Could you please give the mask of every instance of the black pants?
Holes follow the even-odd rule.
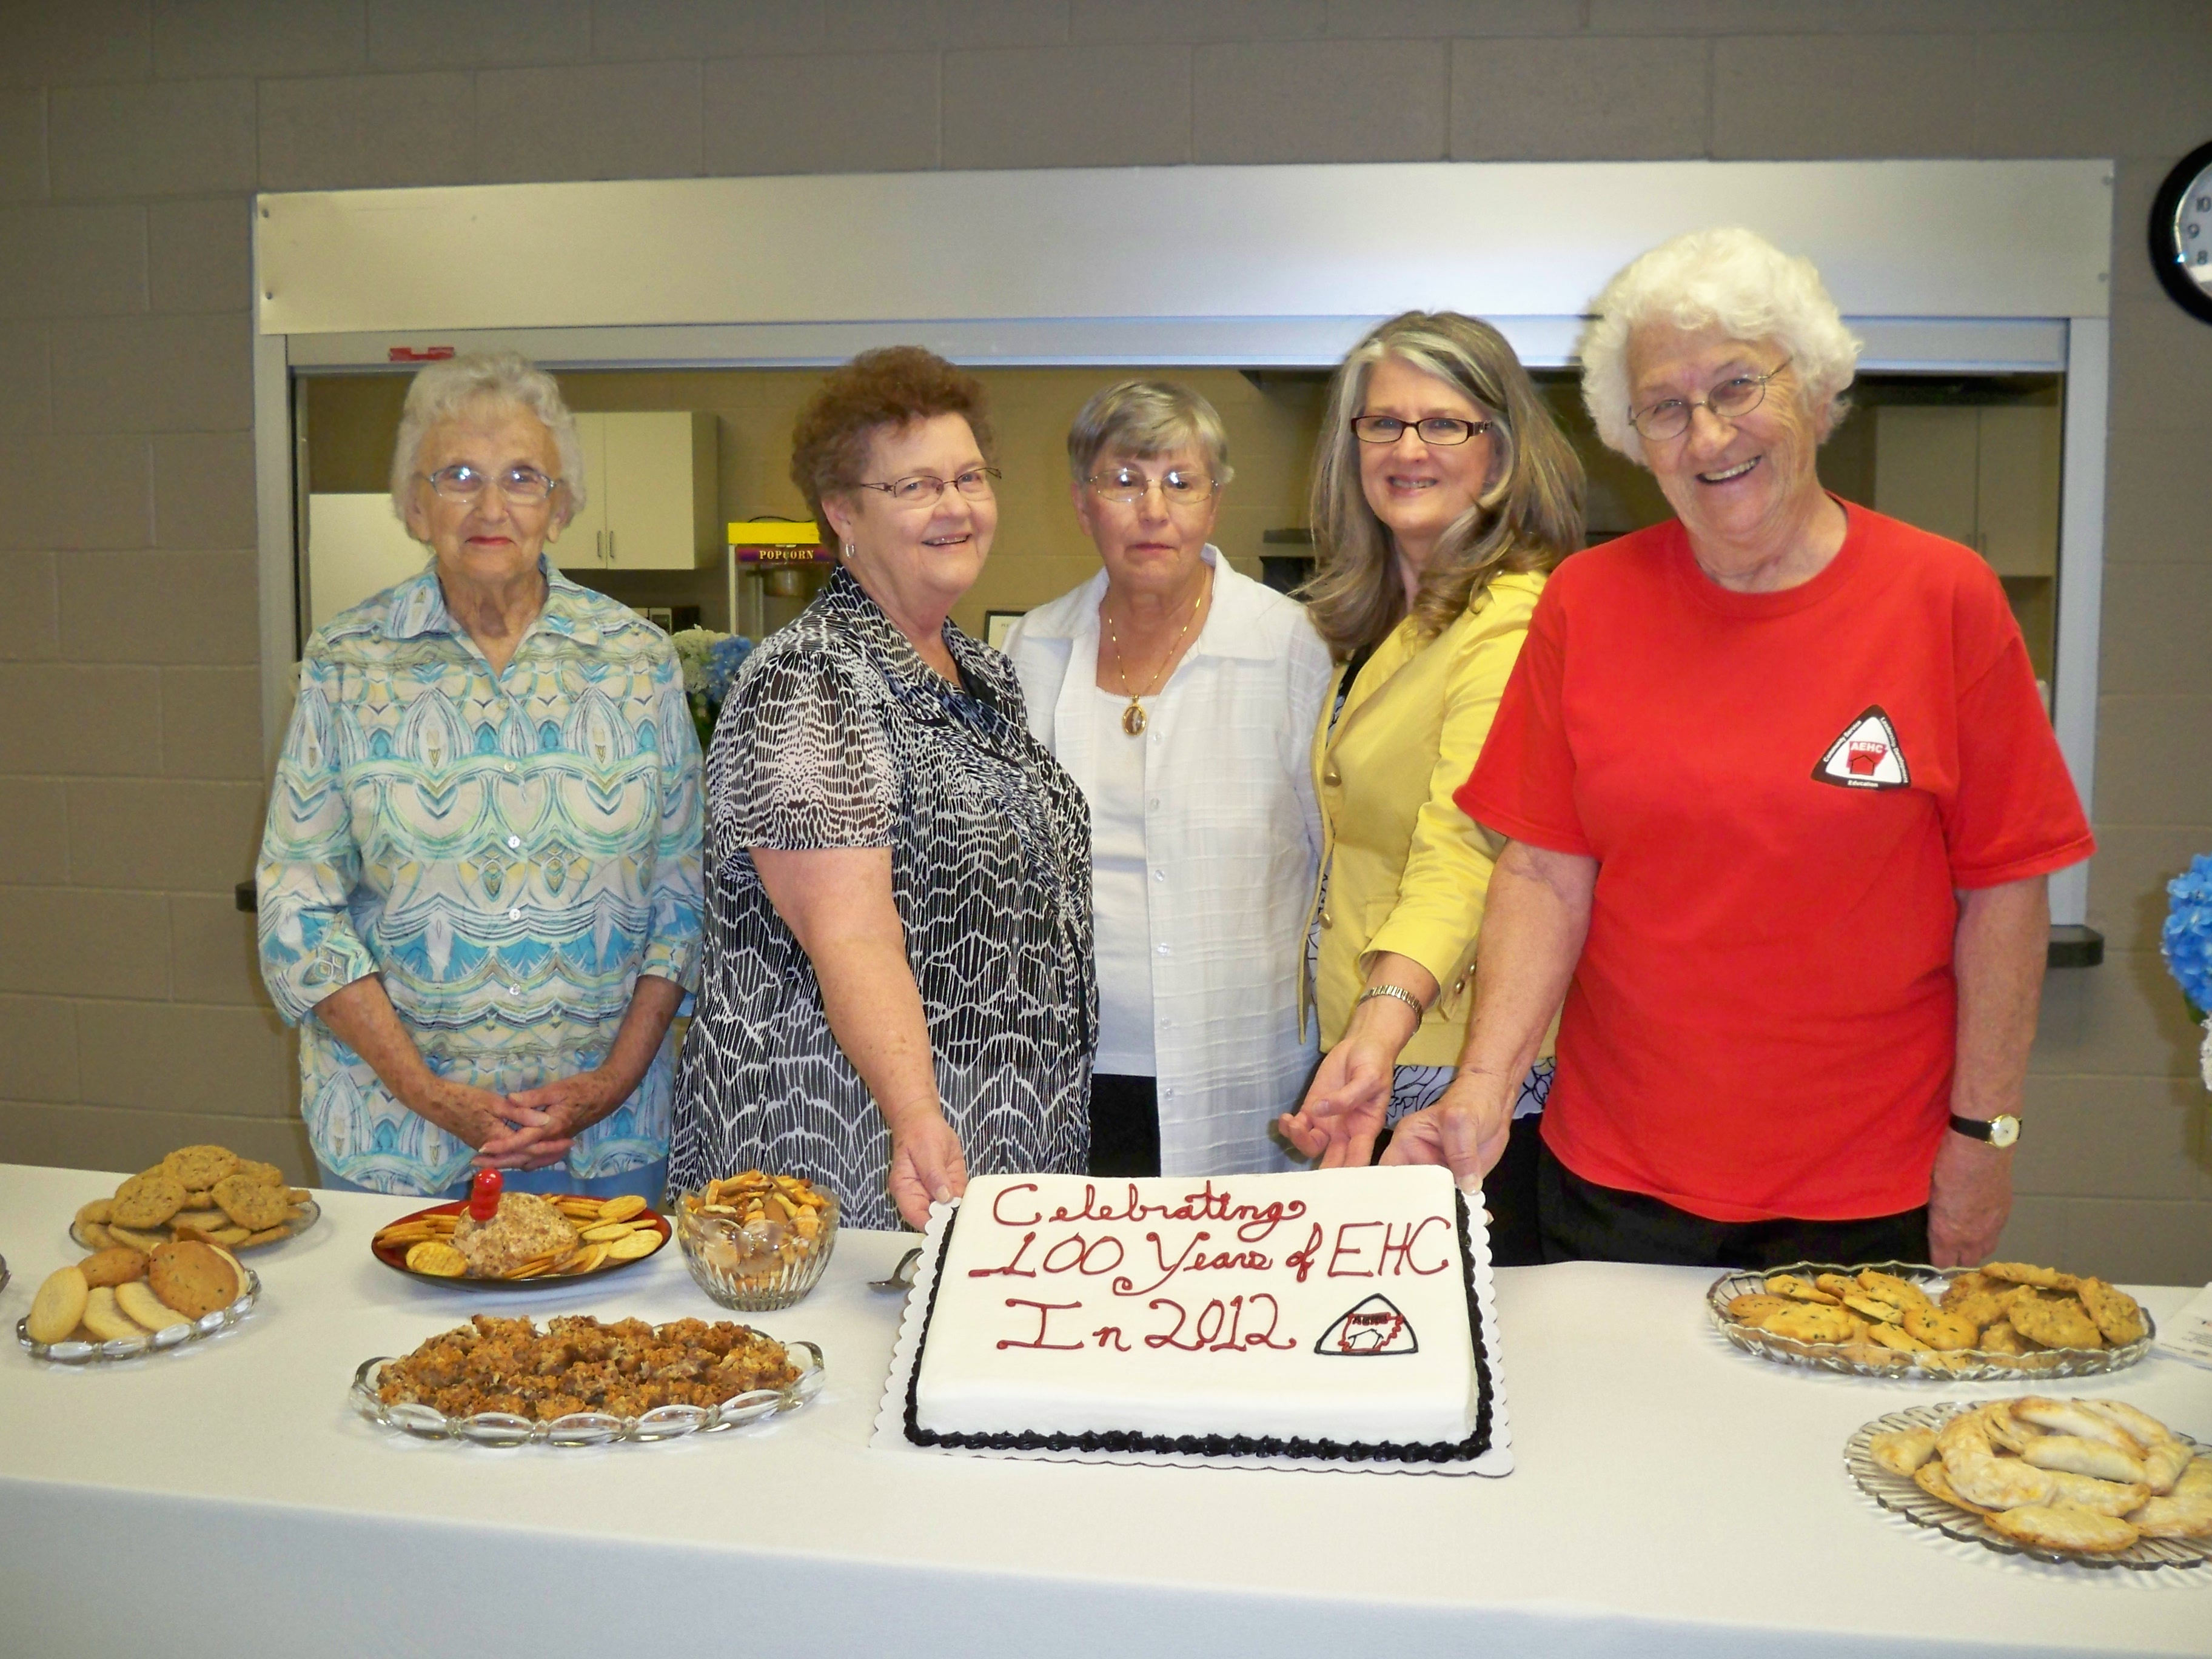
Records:
[[[1929,1248],[1927,1206],[1891,1216],[1835,1221],[1785,1218],[1746,1223],[1719,1222],[1680,1210],[1647,1194],[1605,1188],[1583,1179],[1565,1166],[1547,1147],[1540,1147],[1536,1172],[1536,1194],[1545,1261],[1594,1260],[1694,1266],[1726,1269],[1771,1269],[1802,1261],[1843,1264],[1878,1261],[1927,1262]]]
[[[1160,1173],[1160,1138],[1155,1079],[1150,1076],[1093,1073],[1088,1173],[1094,1176],[1117,1178],[1158,1176]]]
[[[1492,1265],[1498,1267],[1541,1266],[1547,1259],[1542,1245],[1537,1181],[1540,1141],[1540,1114],[1514,1119],[1504,1153],[1483,1182],[1484,1206],[1490,1214],[1489,1232]],[[1393,1133],[1386,1128],[1378,1138],[1374,1152],[1378,1161]]]

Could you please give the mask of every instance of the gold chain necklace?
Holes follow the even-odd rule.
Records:
[[[1143,735],[1149,720],[1139,698],[1156,695],[1210,591],[1210,578],[1194,600],[1192,611],[1163,660],[1160,671],[1154,676],[1153,684],[1141,693],[1131,690],[1124,661],[1112,623],[1102,600],[1100,615],[1113,651],[1116,673],[1122,694],[1129,696],[1129,703],[1122,713],[1120,723],[1126,734],[1133,738]]]

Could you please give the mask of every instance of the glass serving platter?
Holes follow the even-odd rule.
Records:
[[[1844,1451],[1846,1468],[1863,1493],[1881,1508],[1951,1538],[1976,1544],[1996,1553],[2094,1569],[2196,1569],[2212,1565],[2212,1538],[2183,1539],[2143,1538],[2126,1551],[2109,1553],[2063,1551],[2027,1544],[1996,1531],[1976,1515],[1931,1496],[1910,1478],[1890,1472],[1872,1460],[1869,1444],[1876,1433],[1940,1426],[1958,1411],[1974,1408],[1960,1401],[1916,1406],[1877,1419],[1861,1426],[1848,1440]],[[2176,1431],[2177,1437],[2202,1454],[2206,1448]]]
[[[259,1245],[239,1243],[222,1246],[234,1253],[248,1252],[258,1253],[279,1249],[297,1239],[317,1224],[322,1216],[319,1204],[311,1197],[295,1201],[293,1207],[299,1214],[289,1224],[291,1231],[286,1237],[270,1241]],[[88,1252],[105,1248],[99,1241],[84,1234],[84,1223],[72,1219],[69,1232],[70,1241]],[[149,1233],[167,1231],[165,1228],[135,1230]]]
[[[100,1343],[71,1340],[50,1344],[36,1341],[28,1334],[27,1319],[19,1319],[16,1328],[19,1343],[33,1358],[61,1364],[82,1364],[126,1360],[172,1351],[205,1340],[238,1325],[254,1307],[261,1291],[260,1282],[252,1268],[244,1268],[245,1289],[235,1302],[189,1322],[135,1338],[120,1338]]]
[[[609,1258],[583,1273],[550,1271],[520,1278],[477,1278],[424,1273],[406,1265],[408,1244],[383,1243],[386,1232],[427,1217],[458,1216],[467,1211],[469,1200],[447,1201],[410,1212],[380,1228],[370,1242],[372,1253],[381,1264],[420,1282],[451,1288],[495,1291],[551,1287],[594,1279],[653,1259],[668,1243],[672,1230],[669,1218],[649,1207],[626,1219],[632,1227],[651,1231],[658,1236],[652,1249],[639,1256],[620,1260]],[[550,1200],[570,1195],[549,1194],[541,1195]]]
[[[503,1413],[482,1413],[454,1419],[424,1404],[386,1405],[377,1397],[381,1370],[393,1357],[382,1355],[366,1361],[356,1371],[349,1400],[360,1414],[380,1425],[418,1438],[459,1441],[494,1447],[525,1445],[592,1446],[627,1441],[648,1443],[736,1428],[800,1408],[818,1395],[826,1374],[823,1355],[817,1345],[803,1340],[785,1343],[786,1351],[800,1369],[799,1377],[783,1388],[750,1390],[711,1407],[672,1404],[632,1418],[602,1413],[580,1413],[544,1422]]]
[[[2133,1343],[2101,1349],[2050,1348],[2016,1356],[1971,1349],[1937,1353],[1904,1352],[1866,1344],[1809,1342],[1781,1336],[1729,1318],[1726,1305],[1738,1295],[1763,1292],[1767,1277],[1786,1273],[1810,1280],[1825,1273],[1850,1275],[1869,1268],[1911,1281],[1939,1301],[1951,1275],[1926,1264],[1881,1261],[1847,1266],[1832,1263],[1802,1262],[1762,1271],[1730,1272],[1714,1280],[1706,1295],[1708,1311],[1716,1327],[1730,1344],[1759,1358],[1780,1364],[1811,1367],[1853,1376],[1951,1382],[2044,1380],[2101,1374],[2133,1366],[2147,1355],[2157,1334],[2154,1322],[2145,1309],[2146,1335]]]

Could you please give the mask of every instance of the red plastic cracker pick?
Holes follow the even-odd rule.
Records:
[[[468,1205],[468,1214],[479,1223],[489,1223],[495,1217],[503,1189],[503,1176],[498,1170],[486,1169],[477,1172],[473,1179]]]

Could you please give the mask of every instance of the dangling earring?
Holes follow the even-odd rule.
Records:
[[[840,556],[842,561],[849,562],[854,555],[854,544],[849,542],[844,542],[842,546]]]

